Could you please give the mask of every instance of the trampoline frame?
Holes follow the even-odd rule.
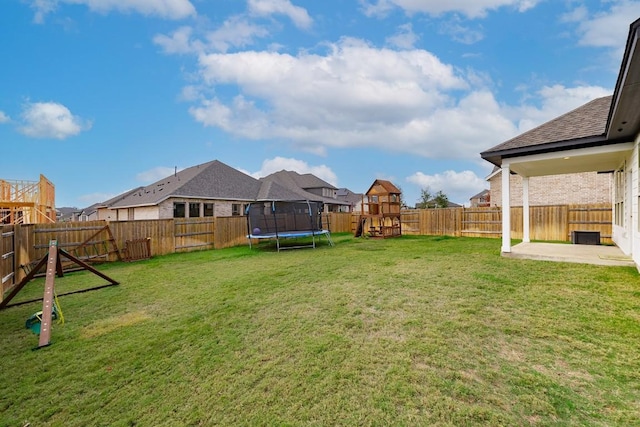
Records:
[[[329,230],[322,227],[322,203],[306,200],[274,201],[265,201],[253,202],[247,206],[246,210],[249,246],[252,248],[252,240],[276,240],[277,251],[289,249],[316,247],[316,237],[325,236],[330,247],[334,245]],[[312,237],[311,243],[291,246],[281,245],[281,239],[293,239],[305,237]],[[303,207],[306,212],[283,212],[277,207],[293,207]],[[304,224],[299,225],[300,218],[304,220]],[[265,227],[265,233],[257,225]],[[269,209],[269,216],[264,212]],[[290,222],[294,224],[293,228],[300,229],[292,229]],[[262,214],[255,214],[261,210]],[[257,234],[255,230],[261,230]]]

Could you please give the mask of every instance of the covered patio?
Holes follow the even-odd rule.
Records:
[[[637,267],[631,257],[626,255],[617,246],[599,245],[588,245],[534,242],[522,242],[511,247],[511,251],[501,253],[504,257],[524,259],[589,264],[593,265],[612,266]]]
[[[554,257],[553,253],[536,254],[537,250],[550,251],[557,248],[553,246],[544,248],[530,242],[529,225],[529,177],[566,174],[582,172],[612,173],[612,240],[617,246],[617,251],[629,256],[640,272],[640,44],[640,18],[631,23],[615,89],[612,95],[595,99],[569,112],[481,153],[481,157],[501,169],[502,177],[502,252],[504,256],[518,256],[518,252],[539,256]],[[510,177],[512,173],[522,176],[523,244],[511,247],[510,224]],[[613,251],[604,247],[584,248],[579,245],[570,245],[565,249],[572,254],[569,258],[582,259],[589,256],[593,260],[620,261],[614,253],[600,255],[600,250]]]
[[[636,266],[631,256],[625,255],[631,252],[631,248],[614,246],[546,243],[531,243],[530,231],[529,178],[538,176],[557,175],[585,172],[612,173],[620,168],[633,151],[634,143],[625,136],[618,138],[610,138],[607,134],[607,125],[613,97],[609,96],[596,99],[570,112],[482,153],[482,157],[501,168],[502,178],[502,255],[506,257],[606,265]],[[511,219],[510,215],[511,199],[510,174],[519,174],[522,178],[523,234],[521,244],[511,246]],[[631,210],[626,210],[624,221],[630,223]],[[627,183],[632,182],[629,176]]]

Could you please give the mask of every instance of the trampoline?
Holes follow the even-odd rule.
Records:
[[[248,205],[246,211],[248,232],[247,237],[251,249],[253,240],[275,240],[278,252],[285,249],[305,248],[310,247],[315,249],[317,240],[324,236],[330,247],[334,245],[328,227],[323,229],[322,216],[323,203],[314,201],[305,200],[301,201],[267,201],[253,202]],[[281,241],[287,239],[302,239],[311,236],[311,241],[307,243],[300,243],[292,245],[282,245]]]

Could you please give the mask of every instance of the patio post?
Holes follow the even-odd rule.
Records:
[[[503,160],[501,167],[502,172],[502,243],[502,252],[509,253],[511,252],[511,246],[510,242],[511,238],[510,215],[510,168],[509,163]]]
[[[523,203],[523,242],[530,242],[530,220],[529,197],[529,177],[524,177],[524,175],[522,179]]]

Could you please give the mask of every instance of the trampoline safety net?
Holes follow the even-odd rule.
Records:
[[[276,239],[278,250],[301,247],[315,247],[315,237],[324,235],[332,247],[333,245],[328,228],[323,229],[322,218],[323,203],[303,200],[305,201],[269,201],[253,202],[248,205],[246,211],[249,243],[251,246],[251,239]],[[281,247],[279,239],[307,237],[312,236],[312,243],[304,245]]]

